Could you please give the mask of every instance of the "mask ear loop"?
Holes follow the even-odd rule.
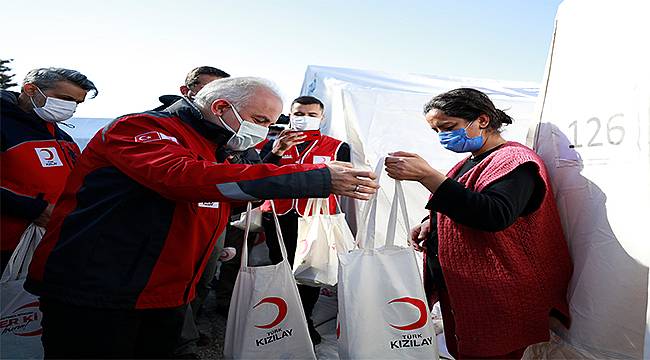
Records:
[[[234,106],[230,102],[226,100],[226,101],[230,106],[231,110],[235,116],[238,120],[241,126],[242,123],[243,125],[244,120],[243,120]]]
[[[71,124],[64,122],[59,122],[58,124],[65,126],[69,128],[72,128],[73,129],[77,127],[73,124]]]
[[[237,119],[240,123],[240,128],[243,121],[236,110],[234,106],[228,101],[224,99],[224,100],[229,105],[231,110]],[[227,130],[233,132],[234,136],[238,133],[235,131],[225,122],[221,116],[217,116],[217,117],[221,122]]]
[[[490,134],[488,132],[488,136],[484,137],[482,137],[483,131],[485,130],[484,128],[480,128],[480,123],[479,126],[480,131],[479,135],[476,137],[481,137],[483,138],[483,142],[482,142],[481,146],[484,146],[486,143]],[[470,126],[471,126],[471,123],[470,123],[465,129]],[[471,155],[472,160],[474,157],[474,155]],[[473,120],[472,123],[474,122]]]
[[[475,121],[476,120],[472,121],[464,128],[466,135],[467,133],[466,131]],[[477,137],[483,136],[482,135],[484,130],[485,130],[484,128],[480,128],[480,123],[479,126],[480,131],[479,135]],[[484,144],[487,140],[487,137],[485,138],[484,139]]]
[[[44,106],[47,102],[47,98],[48,98],[42,91],[38,86],[34,85],[37,89],[40,94],[44,97],[44,105],[40,107],[35,104],[33,96],[30,96],[30,100],[34,108],[40,108]]]

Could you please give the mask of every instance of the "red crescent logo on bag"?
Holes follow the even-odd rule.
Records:
[[[42,334],[42,327],[40,327],[40,320],[39,301],[35,301],[24,305],[14,310],[12,314],[0,319],[0,328],[3,334],[8,332],[18,336],[23,336],[27,337],[32,336],[38,336]],[[38,326],[38,328],[34,329],[34,325]],[[21,310],[29,309],[26,311],[21,311]],[[31,323],[35,324],[30,326]]]
[[[255,325],[255,327],[262,329],[269,329],[274,327],[280,323],[284,320],[287,314],[288,308],[287,303],[282,298],[278,297],[266,297],[258,302],[253,308],[254,309],[262,304],[267,303],[275,305],[278,309],[278,313],[276,317],[273,321],[268,324],[264,325]]]
[[[406,297],[391,300],[388,304],[396,303],[400,302],[409,304],[415,306],[419,311],[420,315],[418,320],[410,324],[405,325],[401,326],[395,325],[389,323],[390,326],[396,329],[406,331],[415,330],[421,328],[426,325],[428,319],[427,315],[426,304],[421,300],[416,298]]]
[[[340,323],[337,322],[336,333],[337,339],[341,338],[340,337]]]
[[[297,252],[298,254],[303,255],[307,253],[308,249],[309,246],[308,241],[304,240],[299,243],[300,248]]]

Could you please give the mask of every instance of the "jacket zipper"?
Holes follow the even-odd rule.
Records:
[[[220,205],[217,214],[218,221],[214,229],[210,238],[210,241],[204,255],[199,263],[199,266],[195,268],[195,273],[190,281],[187,285],[183,297],[184,303],[189,303],[189,297],[191,289],[196,280],[202,276],[205,270],[205,266],[203,271],[197,271],[200,269],[200,265],[205,262],[207,267],[207,263],[209,260],[209,258],[214,250],[218,236],[217,232],[222,221],[221,221],[223,209]],[[228,227],[224,227],[224,231],[226,231]]]

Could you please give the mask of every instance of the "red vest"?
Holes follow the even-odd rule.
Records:
[[[311,144],[300,154],[295,146],[285,152],[280,161],[279,165],[300,164],[318,164],[336,160],[336,155],[343,141],[341,141],[325,135],[322,135],[319,140],[315,141]],[[302,198],[300,199],[279,199],[273,200],[278,215],[283,215],[295,209],[301,217],[304,214],[308,198]],[[329,209],[330,213],[336,213],[336,200],[335,195],[330,195],[329,200]],[[267,212],[271,211],[270,201],[266,201],[261,207],[262,211]]]
[[[522,164],[529,162],[536,164],[546,190],[540,208],[528,215],[518,218],[514,224],[504,230],[496,232],[481,231],[456,223],[445,215],[438,214],[439,257],[454,314],[459,353],[480,357],[505,354],[532,344],[549,340],[548,318],[552,309],[559,311],[568,327],[569,317],[567,291],[572,272],[572,266],[568,248],[563,232],[552,189],[544,163],[532,150],[518,143],[508,142],[457,180],[469,189],[478,193]],[[460,169],[464,161],[460,161],[448,174],[450,178]]]
[[[70,173],[76,159],[81,154],[78,146],[73,142],[62,140],[50,139],[48,140],[25,141],[0,154],[1,181],[3,187],[19,195],[36,198],[41,193],[44,200],[51,204],[55,203],[64,188],[67,177]],[[1,250],[12,250],[16,247],[21,235],[30,223],[25,219],[3,214],[1,224]],[[53,125],[47,123],[48,129],[53,132]]]

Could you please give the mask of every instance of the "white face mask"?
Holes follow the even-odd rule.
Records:
[[[240,124],[240,129],[236,132],[226,124],[226,122],[220,117],[218,117],[226,129],[230,130],[231,132],[235,133],[228,141],[225,146],[229,149],[235,151],[243,151],[253,147],[266,139],[268,132],[268,128],[242,119],[232,104],[230,104],[232,110]]]
[[[290,125],[291,129],[299,131],[319,130],[321,121],[321,118],[316,117],[302,116],[298,116],[290,115]]]
[[[41,107],[37,107],[32,96],[30,99],[34,107],[35,113],[41,118],[46,121],[55,123],[67,120],[72,117],[76,109],[77,103],[73,101],[64,100],[45,96],[41,90],[37,86],[37,89],[46,100],[44,105]]]

